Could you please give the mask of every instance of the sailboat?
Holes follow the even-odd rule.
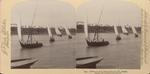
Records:
[[[128,31],[126,29],[124,25],[122,25],[121,28],[123,32],[123,34],[128,35]]]
[[[88,24],[87,26],[88,20],[87,21],[87,22],[84,26],[84,31],[85,29],[84,33],[85,31],[86,41],[88,46],[94,46],[92,47],[99,46],[106,46],[110,43],[109,42],[104,40],[105,39],[99,40],[99,37],[98,28],[99,30],[98,25],[95,25],[95,29],[94,38],[92,39],[89,38],[88,31]],[[99,24],[102,13],[101,11],[101,13],[98,24]],[[88,19],[88,18],[87,17],[87,19]]]
[[[68,28],[65,27],[66,34],[68,35],[68,39],[72,39],[72,37],[70,31],[69,32]]]
[[[20,19],[20,24],[18,24],[18,26],[17,30],[20,44],[22,48],[38,48],[43,46],[43,44],[38,42],[39,41],[33,41],[32,31],[33,33],[32,29],[33,31],[32,25],[34,24],[34,20],[36,15],[36,9],[38,8],[35,8],[35,13],[34,11],[32,22],[30,27],[29,28],[28,33],[28,37],[27,41],[25,41],[22,39],[21,30],[21,23],[22,25],[21,16]]]
[[[137,32],[134,26],[131,26],[133,32],[135,37],[139,37],[138,36]]]
[[[39,41],[33,42],[32,36],[32,32],[31,31],[28,35],[28,40],[25,42],[22,38],[21,31],[21,27],[18,27],[18,32],[19,42],[22,48],[38,48],[43,46],[43,44],[38,42]],[[30,31],[34,28],[29,28],[30,30],[28,31]]]
[[[48,25],[47,29],[50,40],[48,41],[53,42],[55,41],[55,40],[49,27]]]
[[[60,32],[59,28],[55,28],[56,35],[62,37],[62,33]]]
[[[117,26],[115,25],[114,24],[114,29],[116,36],[116,40],[121,40],[121,38],[118,32]]]

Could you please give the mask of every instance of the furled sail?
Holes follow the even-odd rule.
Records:
[[[139,37],[138,36],[137,32],[134,26],[131,26],[133,32],[135,37]]]
[[[131,26],[132,28],[133,33],[136,34],[137,34],[137,32],[134,26]]]
[[[33,42],[33,37],[32,37],[32,33],[34,32],[32,30],[33,30],[33,25],[36,17],[37,6],[36,7],[34,11],[34,14],[33,14],[33,19],[32,18],[31,27],[28,27],[29,28],[28,38],[27,38],[27,41],[24,42],[20,41],[20,44],[22,48],[39,48],[39,47],[42,47],[43,45],[42,43],[39,43],[37,40],[36,42]],[[20,26],[22,22],[21,22],[21,20],[20,20],[20,25],[18,25],[18,35],[20,40],[23,38],[21,37],[21,26]],[[36,4],[37,5],[37,4]],[[21,18],[20,18],[21,19]],[[35,40],[34,41],[35,41]]]
[[[53,36],[51,31],[48,25],[47,28],[47,29],[49,37],[52,38]]]
[[[17,24],[17,29],[18,37],[20,41],[22,40],[21,29],[21,25],[19,24]]]
[[[56,33],[57,35],[61,35],[61,33],[58,28],[55,28]]]
[[[71,34],[69,30],[67,30],[69,29],[65,27],[66,34],[69,36],[71,36]]]
[[[65,27],[66,34],[67,34],[69,39],[73,39],[72,38],[70,31],[69,32],[68,28]]]
[[[116,35],[116,39],[117,41],[122,39],[121,38],[120,36],[116,25],[114,25],[114,30]]]
[[[115,26],[114,24],[114,30],[116,35],[119,35],[117,28],[116,24]]]
[[[128,34],[128,32],[125,27],[126,26],[121,26],[122,30],[124,34]]]
[[[88,36],[88,26],[86,22],[84,24],[84,31],[86,39],[90,38]]]

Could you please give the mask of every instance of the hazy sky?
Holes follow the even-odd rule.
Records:
[[[17,4],[13,9],[12,12],[12,23],[20,24],[20,17],[22,21],[22,25],[31,25],[33,17],[33,14],[37,6],[37,9],[35,16],[34,23],[33,25],[45,26],[48,25],[54,27],[59,26],[76,27],[76,21],[85,21],[87,18],[88,16],[88,23],[92,23],[97,24],[100,16],[101,11],[103,10],[102,17],[100,21],[100,24],[120,25],[124,25],[128,24],[133,25],[140,25],[141,23],[141,10],[135,5],[131,3],[125,1],[119,0],[91,0],[83,4],[76,10],[74,7],[67,3],[62,1],[63,0],[26,0],[28,1]]]

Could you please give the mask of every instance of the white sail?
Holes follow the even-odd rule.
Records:
[[[86,22],[84,24],[84,30],[85,36],[88,40],[89,37],[88,36],[88,26]]]
[[[119,35],[118,31],[117,26],[114,25],[114,30],[116,35]]]
[[[121,26],[122,30],[124,34],[127,34],[128,32],[125,27],[126,26]]]
[[[17,29],[18,37],[20,41],[22,40],[21,29],[21,25],[19,24],[17,24]]]
[[[61,35],[61,33],[58,28],[55,28],[56,33],[57,35]]]
[[[67,30],[69,29],[65,27],[66,34],[69,36],[71,36],[71,34],[69,30]]]
[[[52,33],[48,25],[47,28],[47,29],[49,37],[52,38]]]
[[[137,34],[137,32],[134,26],[131,26],[132,28],[133,33],[136,34]]]

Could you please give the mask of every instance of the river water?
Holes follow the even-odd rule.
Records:
[[[75,68],[76,64],[75,58],[87,56],[95,56],[104,57],[104,59],[100,62],[97,64],[97,68],[104,69],[139,69],[140,67],[140,56],[141,42],[141,38],[140,34],[138,38],[135,38],[133,34],[125,35],[121,34],[122,40],[120,41],[116,41],[115,38],[115,34],[113,33],[102,33],[100,36],[106,40],[110,42],[111,43],[107,46],[99,47],[87,47],[86,40],[85,42],[85,37],[83,33],[78,33],[72,37],[74,38],[72,39],[68,39],[67,36],[59,37],[55,36],[56,41],[53,43],[49,43],[49,39],[48,35],[37,35],[36,34],[35,39],[43,43],[43,47],[39,48],[31,49],[22,49],[18,41],[18,39],[17,35],[12,35],[11,38],[11,59],[21,58],[28,57],[32,57],[38,59],[38,63],[37,61],[32,67],[34,69],[71,69]],[[28,37],[24,36],[24,40],[25,39]]]

